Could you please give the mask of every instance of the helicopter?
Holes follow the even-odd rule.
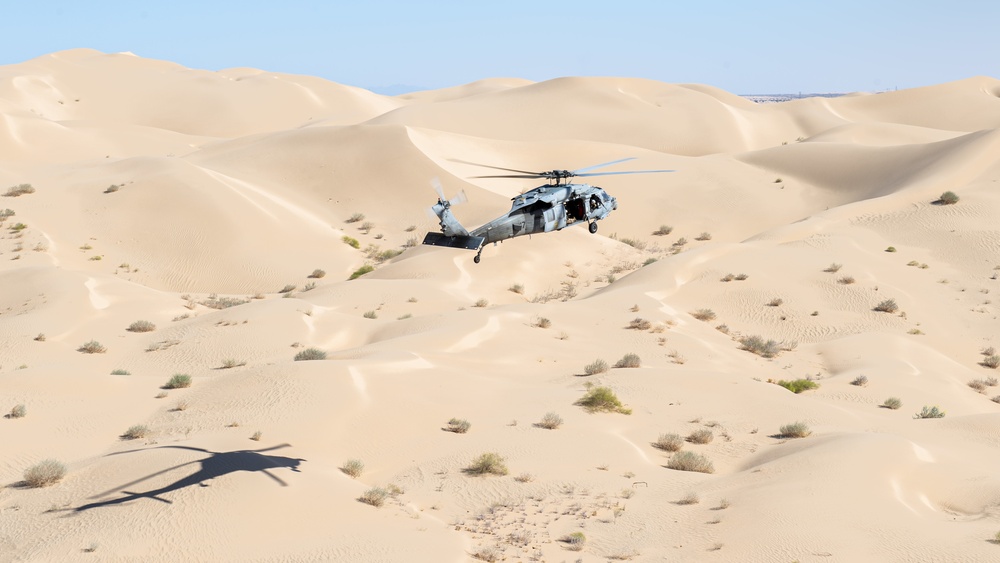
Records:
[[[598,231],[597,221],[604,219],[618,207],[617,200],[602,188],[583,183],[571,183],[570,178],[611,175],[672,172],[674,170],[651,170],[604,172],[590,172],[596,169],[636,159],[630,157],[573,170],[555,170],[535,172],[492,166],[462,161],[458,162],[515,173],[511,174],[475,176],[473,178],[545,179],[549,182],[514,197],[509,212],[470,231],[462,226],[451,211],[451,206],[467,201],[464,190],[450,200],[446,199],[440,182],[436,178],[431,182],[438,194],[438,202],[428,209],[439,221],[441,232],[428,232],[422,243],[426,245],[459,248],[477,251],[473,261],[478,264],[485,244],[525,235],[558,231],[568,226],[587,224],[591,234]]]

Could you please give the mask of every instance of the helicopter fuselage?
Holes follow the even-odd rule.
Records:
[[[511,210],[506,214],[470,231],[470,236],[483,237],[484,243],[497,242],[518,236],[556,231],[575,224],[589,224],[607,217],[611,211],[617,209],[617,200],[601,188],[585,184],[560,184],[540,186],[513,198]],[[591,231],[596,231],[594,224]]]

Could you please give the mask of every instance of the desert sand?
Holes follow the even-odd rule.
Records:
[[[0,230],[0,412],[0,523],[0,561],[844,561],[1000,561],[1000,393],[988,348],[1000,346],[1000,80],[984,77],[895,92],[758,104],[709,86],[623,78],[490,79],[454,88],[389,97],[315,78],[242,69],[211,72],[131,55],[80,49],[0,67],[0,194],[27,183],[32,190],[0,197],[0,211],[11,209]],[[594,178],[620,202],[595,236],[578,227],[486,247],[479,265],[468,251],[419,245],[424,233],[439,227],[424,211],[435,201],[431,178],[469,197],[454,213],[470,229],[507,211],[512,198],[537,181],[471,178],[492,172],[466,162],[525,170],[574,169],[627,157],[637,159],[608,169],[675,169],[674,173]],[[710,460],[713,473],[668,469],[674,454],[654,445],[664,433],[685,438],[698,431],[711,442],[680,441],[681,448]],[[48,458],[65,465],[65,477],[48,487],[27,487],[24,471]],[[576,402],[598,386],[612,389],[626,412],[590,412]],[[484,452],[502,456],[507,475],[471,475],[467,468]],[[774,341],[770,359],[742,349],[751,335]],[[775,383],[801,379],[819,386],[797,394]],[[378,487],[388,492],[381,507],[359,501]],[[191,376],[188,388],[162,389],[176,373]],[[809,435],[795,439],[780,429],[798,421]],[[309,348],[326,353],[323,360],[295,361]],[[557,429],[539,426],[547,412],[563,419]],[[936,405],[946,416],[920,419],[915,414]],[[467,433],[447,431],[452,418],[468,421]],[[936,201],[948,190],[961,198],[951,206]],[[640,367],[613,367],[629,353]],[[889,299],[899,306],[890,313],[874,309]],[[585,375],[598,359],[610,369]],[[349,280],[366,263],[375,270]]]

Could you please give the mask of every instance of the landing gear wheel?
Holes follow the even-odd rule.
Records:
[[[591,222],[589,225],[589,231],[592,235],[598,231],[598,224],[595,222]]]
[[[474,263],[478,264],[481,260],[481,257],[478,253],[474,258]]]

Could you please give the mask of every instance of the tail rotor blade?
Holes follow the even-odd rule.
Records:
[[[468,201],[468,198],[464,190],[461,190],[456,196],[449,200],[449,204],[452,205],[464,203]]]
[[[440,201],[445,201],[445,197],[443,187],[438,177],[432,177],[431,182],[432,186],[437,194]]]

